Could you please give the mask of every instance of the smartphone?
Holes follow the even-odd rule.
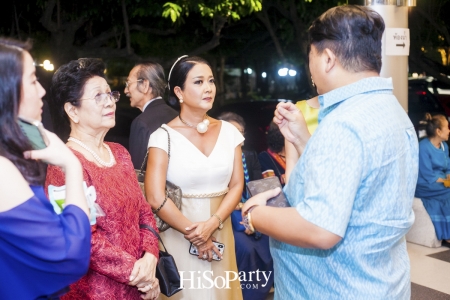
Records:
[[[225,244],[218,242],[213,242],[213,243],[217,248],[222,255],[223,255],[224,251]],[[192,255],[198,256],[198,251],[196,246],[191,243],[190,245],[189,252]],[[213,260],[219,261],[221,260],[214,251],[213,253]]]
[[[38,150],[46,148],[48,144],[48,139],[44,131],[43,125],[40,121],[30,120],[22,117],[18,117],[18,122],[24,134],[28,139],[31,145],[34,150]]]

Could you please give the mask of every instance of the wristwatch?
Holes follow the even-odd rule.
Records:
[[[219,220],[219,224],[218,228],[219,230],[223,229],[223,225],[224,226],[222,221],[220,217],[216,214],[211,215],[214,216]]]

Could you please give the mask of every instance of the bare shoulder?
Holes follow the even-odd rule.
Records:
[[[11,209],[21,204],[33,196],[33,193],[28,184],[20,172],[11,161],[1,155],[0,158],[0,213]]]

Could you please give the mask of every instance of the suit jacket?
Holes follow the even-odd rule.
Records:
[[[129,150],[132,160],[135,169],[140,169],[146,154],[149,138],[152,133],[163,124],[168,123],[178,115],[178,112],[166,104],[163,99],[156,99],[148,105],[140,115],[134,119],[131,125],[129,143]]]

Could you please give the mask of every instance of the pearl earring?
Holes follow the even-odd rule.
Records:
[[[311,75],[312,86],[315,87],[315,84]]]
[[[181,99],[179,100],[180,104],[183,103],[183,99]]]

